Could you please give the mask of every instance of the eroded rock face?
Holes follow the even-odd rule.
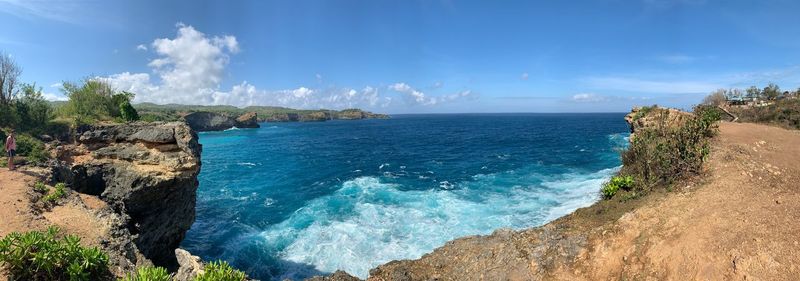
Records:
[[[192,129],[199,132],[204,131],[222,131],[234,127],[236,123],[235,119],[225,115],[209,112],[193,112],[184,116],[183,118],[189,125]]]
[[[235,126],[239,128],[259,128],[258,119],[257,113],[253,112],[248,112],[244,114],[235,119]]]
[[[158,265],[173,267],[177,264],[174,252],[195,220],[196,190],[198,186],[197,176],[200,170],[200,156],[201,148],[196,133],[184,122],[160,123],[143,123],[102,125],[79,128],[76,137],[77,143],[60,147],[56,152],[59,160],[54,173],[57,180],[71,183],[72,188],[79,192],[98,196],[120,214],[129,218],[128,228],[135,237],[134,241],[143,255]]]
[[[236,118],[223,114],[211,112],[193,112],[184,116],[183,118],[192,129],[198,132],[207,131],[221,131],[235,127],[240,128],[259,128],[257,112],[250,112],[246,113]]]
[[[661,126],[676,128],[682,125],[694,115],[691,113],[672,108],[652,107],[635,107],[624,117],[626,122],[629,124],[631,132],[630,140],[631,142],[635,139],[636,133],[646,128],[655,128]]]

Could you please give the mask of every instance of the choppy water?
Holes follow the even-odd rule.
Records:
[[[334,121],[318,123],[262,123],[261,129],[245,129],[199,134],[203,149],[196,221],[182,246],[206,259],[223,259],[261,279],[299,278],[341,270],[366,278],[369,269],[391,260],[417,258],[450,240],[467,235],[486,234],[503,227],[519,229],[540,225],[597,200],[599,187],[621,165],[617,150],[627,144],[627,127],[621,114],[478,114],[474,115],[399,115],[387,120]]]

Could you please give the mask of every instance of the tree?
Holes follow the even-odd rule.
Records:
[[[18,79],[21,74],[22,70],[16,63],[12,57],[0,51],[0,104],[7,105],[9,104],[15,95],[17,90]]]
[[[718,89],[707,96],[703,99],[702,103],[706,105],[710,105],[717,106],[726,104],[727,100],[726,95],[726,90],[724,89]]]
[[[77,124],[90,124],[100,121],[109,121],[122,119],[128,121],[138,120],[138,114],[130,104],[135,94],[124,92],[117,92],[105,81],[94,79],[87,79],[82,86],[67,82],[63,83],[63,89],[69,99],[63,110],[62,114],[66,117],[73,118]]]
[[[747,98],[752,99],[760,99],[762,95],[762,93],[760,89],[755,86],[752,86],[747,89],[746,88]]]
[[[135,121],[139,120],[139,116],[138,113],[128,100],[127,100],[120,102],[119,109],[121,114],[121,118],[126,121],[130,122],[131,121]]]
[[[770,100],[774,100],[776,99],[782,94],[779,87],[775,84],[773,83],[769,83],[768,86],[767,86],[763,89],[762,94],[766,99]]]
[[[16,108],[16,113],[19,117],[19,128],[24,131],[43,128],[51,118],[52,109],[48,101],[44,99],[41,87],[37,88],[35,84],[21,84],[21,93],[17,99],[13,102]]]

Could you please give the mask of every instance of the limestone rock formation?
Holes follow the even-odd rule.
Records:
[[[678,127],[684,123],[694,115],[691,113],[671,108],[665,108],[654,106],[650,107],[635,107],[624,117],[625,121],[629,124],[631,133],[630,140],[635,140],[636,132],[646,128],[653,128],[661,126],[672,127]]]
[[[235,127],[240,128],[259,128],[257,113],[253,112],[248,112],[236,118],[234,118],[224,114],[211,112],[193,112],[183,116],[183,118],[193,130],[198,132],[209,131],[221,131]]]
[[[253,112],[248,112],[244,114],[235,119],[235,126],[238,128],[259,128],[258,119],[257,113]]]
[[[174,280],[179,281],[189,281],[194,280],[196,276],[203,272],[204,264],[202,260],[198,257],[193,255],[189,252],[185,250],[181,249],[176,249],[175,254],[179,267],[176,273],[175,272]]]
[[[200,170],[200,156],[201,148],[196,133],[183,122],[161,123],[141,123],[88,126],[77,129],[76,144],[65,145],[56,149],[58,161],[54,166],[54,179],[70,184],[75,191],[98,196],[117,212],[128,218],[128,228],[135,238],[134,242],[143,255],[158,265],[174,267],[176,263],[174,252],[195,220],[196,190],[198,186],[197,176]]]

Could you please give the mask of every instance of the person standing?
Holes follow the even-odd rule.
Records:
[[[14,158],[16,154],[16,144],[15,133],[13,129],[9,131],[9,135],[6,140],[5,143],[5,149],[7,153],[8,161],[8,166],[9,170],[15,170],[14,162]]]

